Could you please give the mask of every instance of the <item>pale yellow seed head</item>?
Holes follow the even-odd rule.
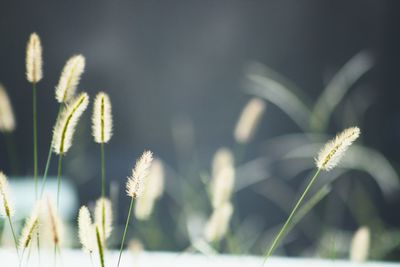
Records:
[[[230,149],[224,147],[219,149],[218,149],[216,153],[214,155],[212,162],[212,168],[211,175],[212,173],[212,178],[216,177],[221,170],[227,167],[233,167],[234,165],[234,157]]]
[[[332,169],[339,163],[341,159],[344,155],[347,150],[355,140],[359,137],[360,133],[360,129],[357,127],[351,127],[338,134],[334,139],[325,144],[325,145],[321,150],[318,155],[316,159],[315,158],[316,165],[319,169],[328,171]]]
[[[113,217],[112,210],[112,205],[110,200],[106,198],[100,198],[96,201],[95,210],[95,224],[99,225],[100,229],[101,238],[105,241],[110,237],[112,230]],[[102,215],[102,210],[104,206],[104,219]],[[104,228],[104,232],[103,234],[103,230]]]
[[[158,198],[160,198],[163,192],[164,188],[164,169],[163,164],[160,159],[155,159],[152,163],[147,177],[143,183],[144,188],[141,197],[136,200],[135,205],[135,217],[139,220],[148,220],[153,210],[154,205]]]
[[[234,188],[235,176],[235,169],[231,166],[227,166],[218,172],[218,173],[213,179],[211,183],[210,191],[211,195],[213,208],[217,208],[230,200]]]
[[[132,170],[132,174],[128,179],[126,186],[126,191],[128,195],[129,196],[133,198],[137,198],[141,196],[143,192],[144,188],[143,189],[144,185],[143,183],[145,178],[148,176],[150,167],[153,159],[153,153],[150,151],[145,151],[142,155],[136,162],[134,169]]]
[[[85,57],[81,55],[75,55],[68,60],[65,65],[63,69],[61,74],[60,79],[56,88],[56,98],[59,103],[67,103],[75,97],[76,90],[81,78],[85,68]]]
[[[10,193],[9,184],[6,175],[2,172],[0,170],[0,215],[10,218],[14,216],[14,208],[13,204],[11,200]]]
[[[364,226],[364,227],[359,228],[354,235],[351,244],[350,257],[351,261],[356,262],[364,262],[368,260],[369,251],[370,243],[370,233],[369,228]]]
[[[206,225],[204,229],[204,237],[208,242],[212,242],[221,240],[226,234],[229,228],[230,219],[233,213],[233,207],[230,202],[226,202],[216,209],[215,208],[213,212]]]
[[[27,248],[30,244],[32,240],[34,235],[38,229],[39,227],[39,221],[38,217],[40,213],[42,206],[42,202],[38,201],[32,211],[30,217],[26,219],[19,241],[19,245],[21,249],[23,249]]]
[[[82,249],[87,252],[89,253],[93,253],[95,251],[96,247],[96,237],[95,228],[92,222],[89,210],[86,206],[82,206],[79,211],[78,220],[78,227],[80,243],[82,244]]]
[[[13,132],[15,130],[16,124],[14,114],[10,100],[6,91],[4,87],[0,84],[0,132],[7,133]]]
[[[64,232],[64,227],[61,219],[57,211],[54,207],[54,205],[50,198],[47,199],[48,220],[49,224],[48,224],[51,228],[51,230],[52,240],[54,244],[60,246],[63,240]]]
[[[52,140],[53,151],[57,154],[65,154],[72,145],[72,141],[76,126],[81,116],[86,109],[88,105],[89,101],[89,97],[86,93],[82,93],[68,104],[61,114],[59,119],[56,124],[54,128],[53,135],[53,142]]]
[[[264,101],[258,98],[252,98],[247,104],[244,108],[240,116],[235,129],[234,133],[234,137],[237,143],[242,143],[240,144],[248,143],[254,135],[258,127],[259,123],[266,108],[266,105]]]
[[[110,100],[108,94],[101,92],[97,94],[94,102],[92,120],[92,134],[96,143],[107,143],[110,139],[112,135],[113,124],[112,115],[112,109]]]
[[[43,65],[42,56],[42,49],[41,42],[39,37],[36,33],[32,33],[29,40],[27,45],[26,58],[26,76],[28,81],[32,83],[36,83],[40,81],[41,80],[43,76],[42,71],[42,63]]]

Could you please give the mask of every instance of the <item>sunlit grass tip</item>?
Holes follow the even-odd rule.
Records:
[[[75,97],[76,90],[81,78],[85,68],[85,57],[81,55],[75,55],[68,60],[65,65],[63,69],[57,86],[56,87],[56,98],[59,103],[67,103]]]
[[[156,200],[161,197],[164,190],[164,167],[162,161],[159,159],[154,159],[152,163],[147,177],[144,182],[144,188],[142,196],[135,201],[135,217],[140,220],[147,220],[150,216],[153,210]]]
[[[234,188],[235,176],[235,170],[233,166],[226,166],[218,172],[215,177],[213,177],[211,182],[210,189],[211,197],[213,208],[217,208],[230,200]]]
[[[107,143],[110,139],[112,135],[113,124],[112,115],[112,108],[110,100],[108,94],[101,92],[97,94],[94,102],[92,120],[92,134],[96,143]]]
[[[357,127],[351,127],[346,129],[340,133],[333,139],[327,143],[321,150],[315,160],[317,167],[322,170],[328,171],[334,168],[338,164],[345,153],[352,143],[359,137],[360,133],[360,129]]]
[[[64,233],[64,229],[62,221],[60,216],[58,212],[54,207],[54,205],[50,198],[47,198],[48,219],[50,227],[51,227],[51,232],[53,243],[58,246],[60,246],[63,240]]]
[[[79,119],[88,106],[89,101],[89,97],[86,93],[82,93],[72,101],[62,113],[54,128],[53,135],[53,143],[52,141],[53,151],[57,154],[65,154],[71,146],[74,132]]]
[[[100,234],[103,241],[103,245],[106,246],[105,242],[110,236],[112,232],[113,215],[112,210],[112,205],[110,200],[106,198],[100,198],[96,201],[95,210],[95,224],[99,226],[100,228]],[[104,218],[103,215],[103,206],[104,208]]]
[[[3,85],[1,83],[0,86],[0,132],[2,132],[9,133],[14,131],[16,126],[15,118],[11,102],[5,89]]]
[[[255,133],[258,127],[259,123],[266,108],[266,105],[264,101],[258,98],[252,98],[243,109],[235,128],[234,133],[234,137],[237,143],[248,143]]]
[[[233,154],[231,150],[225,147],[222,147],[217,150],[213,157],[212,164],[211,177],[216,177],[220,171],[227,167],[231,167],[234,166],[234,158]]]
[[[1,171],[0,172],[0,194],[1,198],[0,201],[1,205],[0,210],[0,214],[9,218],[13,217],[15,212],[13,204],[11,200],[10,194],[10,190],[8,180],[5,174]]]
[[[370,241],[370,232],[369,228],[364,226],[364,227],[359,228],[354,235],[352,239],[350,253],[350,260],[356,262],[362,262],[367,261],[369,253]]]
[[[231,217],[233,213],[233,207],[230,202],[226,202],[214,210],[206,225],[204,229],[204,235],[205,239],[209,242],[213,242],[221,240],[226,234],[229,228],[229,224]]]
[[[26,76],[28,81],[34,84],[38,82],[42,79],[43,76],[42,69],[43,62],[42,57],[42,47],[41,42],[39,37],[36,33],[32,33],[28,42],[26,52]]]
[[[137,198],[143,193],[144,187],[144,183],[143,185],[144,178],[146,178],[149,173],[150,167],[153,160],[153,153],[150,151],[145,151],[142,155],[137,161],[133,170],[132,169],[132,174],[128,179],[126,186],[126,191],[128,195],[129,196],[133,198]]]
[[[38,201],[32,211],[30,217],[26,219],[19,241],[19,245],[21,249],[25,250],[30,244],[34,235],[37,231],[39,227],[39,213],[42,206],[42,205],[41,201]]]
[[[82,248],[85,252],[92,253],[96,250],[96,235],[94,225],[93,225],[89,210],[86,206],[82,206],[79,211],[78,220],[78,233],[80,242],[82,246]]]

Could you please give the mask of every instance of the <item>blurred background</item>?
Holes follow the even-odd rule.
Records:
[[[123,223],[129,203],[124,187],[136,159],[147,148],[164,161],[166,168],[166,191],[155,212],[163,237],[160,242],[148,240],[146,245],[151,249],[182,250],[188,246],[188,239],[168,230],[175,226],[174,220],[182,207],[176,204],[177,194],[186,195],[179,190],[181,184],[190,184],[195,193],[205,186],[214,153],[221,147],[238,148],[233,136],[234,128],[244,106],[254,96],[264,99],[267,107],[254,137],[245,147],[237,164],[237,183],[240,187],[234,196],[235,213],[231,228],[249,241],[248,248],[227,247],[224,251],[242,253],[261,253],[284,218],[309,176],[315,150],[308,156],[308,143],[323,143],[336,133],[349,126],[358,125],[363,132],[357,156],[365,156],[363,163],[353,159],[353,165],[325,175],[331,180],[331,192],[314,209],[287,239],[281,253],[294,255],[314,253],[320,238],[333,231],[335,236],[355,230],[361,225],[379,221],[379,226],[373,226],[389,236],[396,237],[386,250],[373,256],[382,259],[399,259],[400,215],[396,211],[400,202],[398,172],[400,133],[398,96],[398,65],[400,61],[399,3],[395,1],[370,0],[366,1],[273,1],[146,1],[24,1],[0,2],[0,81],[6,87],[16,113],[17,127],[14,134],[18,163],[14,170],[5,152],[5,141],[0,138],[0,168],[12,176],[29,176],[33,174],[32,151],[31,87],[25,78],[25,48],[30,33],[36,31],[42,39],[44,60],[44,80],[38,85],[39,121],[39,171],[43,172],[58,106],[54,96],[54,90],[65,62],[70,56],[80,53],[86,57],[86,69],[78,90],[89,92],[92,100],[98,91],[107,91],[113,104],[114,135],[106,146],[107,180],[117,198],[117,223]],[[90,128],[91,105],[78,127],[74,144],[65,161],[65,175],[77,189],[79,204],[88,204],[100,195],[100,148],[92,140]],[[255,85],[250,75],[277,79],[311,111],[335,75],[355,56],[356,62],[345,71],[344,80],[348,81],[361,72],[358,78],[346,86],[323,126],[314,120],[314,128],[289,115],[298,114],[290,99],[262,91],[265,83]],[[203,210],[199,215],[209,216],[210,204],[202,204]],[[330,106],[331,93],[319,102],[323,106]],[[56,175],[56,161],[54,157],[49,173]],[[189,193],[185,201],[197,201],[197,197]],[[198,205],[190,207],[195,216]],[[361,196],[354,199],[357,191]]]

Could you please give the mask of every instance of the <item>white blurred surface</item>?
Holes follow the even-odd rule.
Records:
[[[134,257],[131,252],[125,251],[122,258],[120,267],[158,267],[162,266],[187,267],[223,267],[227,266],[232,267],[243,267],[250,266],[261,267],[262,262],[262,258],[250,256],[229,256],[225,255],[219,256],[205,256],[197,254],[184,254],[161,252],[143,252]],[[383,263],[373,262],[361,264],[340,260],[335,261],[327,260],[310,259],[288,258],[272,257],[265,265],[265,267],[309,267],[313,266],[320,267],[357,267],[361,266],[370,267],[386,267],[399,266],[399,263]],[[85,254],[79,250],[61,250],[61,256],[62,260],[57,262],[57,266],[61,266],[66,267],[71,266],[75,267],[86,266],[91,266],[89,255]],[[10,248],[0,250],[0,266],[8,266],[6,267],[18,266],[15,250]],[[55,267],[53,250],[41,251],[41,267]],[[118,252],[113,250],[112,252],[106,252],[106,266],[117,266]],[[23,266],[30,266],[34,267],[38,266],[38,259],[36,253],[32,252],[29,264],[23,264]],[[93,260],[95,266],[101,266],[97,256],[98,255],[94,255]]]
[[[10,183],[11,197],[15,206],[16,215],[16,219],[21,219],[29,216],[35,204],[35,196],[34,177],[10,177],[9,181]],[[77,193],[69,179],[63,177],[60,192],[60,208],[61,215],[64,220],[68,220],[75,216],[78,206],[78,198]],[[48,177],[45,188],[44,187],[43,197],[50,197],[55,203],[57,198],[57,181],[56,177]],[[38,188],[38,194],[40,194],[42,177],[39,177]]]

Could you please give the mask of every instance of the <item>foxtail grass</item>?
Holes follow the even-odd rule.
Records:
[[[121,243],[119,255],[118,260],[117,267],[119,267],[122,254],[123,247],[125,242],[126,235],[128,228],[130,220],[133,204],[135,199],[139,198],[142,194],[144,189],[143,187],[144,179],[148,176],[149,172],[153,159],[153,153],[150,151],[145,151],[142,155],[136,162],[135,166],[132,171],[132,175],[128,179],[126,186],[126,193],[131,199],[128,214]]]
[[[14,242],[14,243],[18,258],[19,258],[18,242],[16,236],[12,221],[12,217],[13,217],[15,212],[14,209],[13,204],[11,200],[10,193],[9,184],[7,178],[4,173],[0,171],[0,194],[2,205],[2,206],[0,210],[1,215],[6,216],[11,230]]]
[[[110,100],[108,95],[103,92],[99,92],[94,101],[92,120],[92,133],[95,142],[100,144],[101,156],[101,196],[103,200],[106,198],[106,177],[105,154],[105,150],[104,146],[111,139],[112,133],[112,127],[113,122],[112,117],[112,109]],[[106,213],[105,201],[102,201],[101,212],[102,224],[98,224],[102,227],[101,228],[102,237],[104,238],[103,243],[106,244],[105,240],[106,238],[106,231],[105,227]]]
[[[55,94],[56,100],[60,103],[58,112],[56,118],[56,123],[57,125],[61,113],[63,109],[69,102],[75,98],[76,90],[82,75],[84,71],[85,65],[85,57],[81,55],[75,55],[68,60],[65,65],[63,69],[57,86],[56,87]],[[52,149],[53,145],[51,141],[48,151],[48,154],[45,168],[44,173],[42,180],[42,184],[40,196],[42,197],[47,178],[48,170],[51,162],[52,156]]]
[[[86,109],[88,105],[89,101],[89,97],[86,93],[82,93],[73,100],[61,114],[59,119],[56,123],[54,128],[53,139],[52,144],[54,152],[59,155],[57,181],[58,186],[57,189],[57,210],[59,206],[59,200],[61,184],[62,170],[62,160],[64,155],[68,151],[72,144],[73,137],[75,130],[77,124],[81,116]]]
[[[282,239],[285,235],[295,217],[297,211],[300,207],[313,186],[317,180],[319,176],[322,171],[328,171],[334,168],[340,161],[344,155],[347,150],[355,140],[359,137],[360,133],[359,128],[355,127],[350,128],[346,129],[325,145],[321,150],[315,160],[315,162],[317,169],[315,173],[308,184],[298,200],[295,205],[284,224],[274,239],[268,250],[267,250],[263,261],[262,266],[264,266],[269,257],[273,254],[276,248],[280,243]]]
[[[37,87],[37,83],[41,80],[43,76],[42,69],[43,62],[42,57],[42,49],[41,42],[39,37],[36,33],[32,33],[28,42],[26,52],[26,75],[27,79],[32,85],[32,104],[33,126],[33,144],[34,148],[33,152],[34,166],[34,174],[35,192],[36,200],[38,195],[38,158],[37,135],[37,92],[36,94]]]

